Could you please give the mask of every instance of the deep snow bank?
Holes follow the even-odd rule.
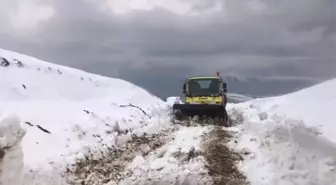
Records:
[[[0,65],[0,112],[14,113],[18,115],[21,126],[27,131],[22,140],[23,162],[25,171],[36,170],[42,172],[46,169],[63,168],[65,164],[74,161],[76,157],[99,143],[114,143],[117,134],[128,132],[140,132],[145,128],[159,128],[165,121],[164,114],[166,106],[163,101],[139,87],[120,79],[105,77],[66,67],[42,61],[31,57],[0,49],[0,56],[6,59],[11,65]]]
[[[270,115],[276,115],[280,117],[286,117],[292,119],[298,120],[302,120],[305,125],[314,129],[328,139],[336,143],[336,136],[334,132],[336,129],[336,116],[335,112],[336,108],[336,79],[333,79],[306,89],[283,96],[263,99],[261,99],[249,102],[249,104],[253,105],[258,106],[261,112],[266,112]]]
[[[232,142],[232,146],[246,154],[244,164],[240,167],[246,174],[252,184],[263,185],[273,184],[276,185],[294,185],[298,184],[313,185],[336,185],[336,145],[333,130],[335,130],[335,116],[334,112],[336,104],[336,80],[334,79],[307,89],[302,90],[294,93],[278,97],[264,99],[260,99],[236,105],[230,105],[230,112],[240,116],[241,124],[234,126],[240,130],[236,135],[237,143]]]
[[[0,184],[13,185],[20,185],[19,176],[21,174],[23,167],[23,154],[21,146],[21,141],[24,136],[26,132],[20,125],[19,119],[15,115],[11,115],[3,116],[0,113]]]

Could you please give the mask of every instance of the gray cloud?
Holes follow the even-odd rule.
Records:
[[[48,20],[36,26],[34,30],[17,29],[10,27],[4,13],[0,14],[0,19],[8,28],[0,31],[0,47],[26,53],[52,62],[97,72],[112,76],[128,76],[131,72],[138,73],[152,71],[158,76],[163,74],[184,76],[195,74],[213,73],[216,69],[225,74],[243,77],[270,78],[309,78],[321,80],[336,76],[336,21],[335,0],[283,0],[255,1],[235,0],[213,0],[185,1],[193,4],[192,11],[201,13],[221,4],[221,11],[195,16],[180,15],[163,8],[134,12],[127,14],[116,14],[98,9],[103,6],[104,1],[72,0],[49,0],[42,3],[52,5],[55,14]],[[12,8],[15,3],[11,3],[7,8]],[[28,32],[23,37],[22,32]]]

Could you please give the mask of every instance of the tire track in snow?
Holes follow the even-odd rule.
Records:
[[[232,137],[230,132],[217,125],[212,121],[206,120],[201,122],[193,120],[189,120],[175,125],[178,130],[174,132],[170,133],[172,137],[170,141],[155,150],[152,150],[146,157],[137,156],[132,163],[128,166],[128,170],[131,174],[128,179],[121,181],[121,185],[131,185],[135,184],[140,185],[166,185],[170,184],[179,185],[247,185],[246,178],[238,169],[237,162],[244,159],[236,152],[227,146],[227,142],[229,142]],[[241,112],[232,109],[232,113],[230,120],[233,125],[243,123]]]
[[[249,184],[246,182],[246,178],[240,171],[237,167],[236,164],[238,161],[243,160],[239,154],[228,147],[227,144],[230,140],[232,138],[231,134],[227,131],[220,127],[216,127],[205,137],[204,142],[204,156],[208,164],[207,163],[208,174],[212,177],[213,185],[244,185]]]
[[[226,144],[231,137],[228,131],[223,130],[222,127],[214,126],[209,123],[197,123],[193,121],[189,121],[188,126],[176,124],[171,125],[167,129],[155,134],[146,134],[139,136],[128,134],[119,137],[131,137],[124,143],[119,143],[117,146],[111,147],[104,146],[105,149],[96,150],[92,149],[75,164],[68,168],[67,175],[70,184],[125,185],[131,185],[135,184],[140,185],[166,185],[170,184],[179,185],[246,185],[244,181],[245,177],[239,172],[235,166],[237,161],[242,160],[239,156],[227,147]]]
[[[238,168],[237,164],[243,160],[244,160],[241,154],[227,144],[233,139],[234,132],[230,131],[232,127],[236,125],[243,124],[244,120],[243,112],[237,109],[228,109],[228,115],[229,127],[220,126],[216,123],[212,123],[214,126],[211,131],[204,137],[202,142],[204,154],[203,154],[206,160],[207,166],[208,174],[212,179],[212,185],[245,185],[249,184],[245,175]]]

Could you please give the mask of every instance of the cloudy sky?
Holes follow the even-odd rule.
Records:
[[[203,75],[214,74],[216,70],[223,74],[243,79],[247,78],[318,81],[325,80],[336,76],[336,0],[2,0],[0,4],[0,48],[12,50],[26,54],[51,62],[82,69],[87,71],[115,77],[124,78],[147,88],[157,94],[162,93],[163,87],[176,89],[173,92],[179,91],[181,80],[190,75]],[[159,79],[164,80],[165,84],[160,83]]]

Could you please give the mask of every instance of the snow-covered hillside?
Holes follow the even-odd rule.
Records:
[[[22,121],[27,122],[26,127],[28,131],[23,142],[25,152],[25,162],[32,165],[45,160],[43,157],[35,157],[35,154],[30,154],[29,151],[35,152],[39,147],[44,149],[44,157],[53,157],[63,153],[68,141],[72,137],[78,137],[74,133],[75,129],[94,130],[103,135],[105,130],[109,129],[107,125],[114,125],[116,121],[120,121],[119,125],[123,128],[133,128],[141,126],[138,122],[146,116],[140,111],[132,107],[120,107],[120,105],[129,105],[129,103],[141,107],[147,111],[163,103],[161,100],[151,95],[144,90],[132,84],[120,79],[108,78],[53,64],[40,61],[32,58],[2,50],[0,50],[0,56],[10,60],[14,58],[20,61],[25,65],[19,69],[15,64],[5,67],[0,68],[0,90],[1,113],[16,113]],[[74,149],[78,148],[83,144],[89,144],[91,138],[86,138],[81,141],[83,142],[69,147]],[[129,113],[131,110],[135,117],[133,120],[123,120]],[[39,125],[52,133],[50,134],[46,133],[35,127],[30,125]],[[26,141],[32,145],[25,145]],[[75,126],[81,124],[81,128]],[[65,137],[60,138],[61,134]],[[38,142],[36,138],[40,139]]]
[[[49,63],[27,56],[4,50],[0,50],[1,63],[0,70],[0,116],[1,120],[0,143],[1,148],[7,148],[8,151],[3,165],[18,165],[22,163],[26,171],[50,169],[58,165],[73,161],[79,152],[96,145],[102,139],[104,143],[114,143],[117,131],[122,132],[139,131],[149,125],[157,126],[159,131],[165,119],[157,116],[165,107],[164,102],[142,89],[130,83],[120,79],[109,78],[62,66]],[[15,156],[23,159],[14,161],[8,161],[12,147],[18,147],[23,153]],[[5,183],[15,179],[2,172],[2,182]],[[6,60],[11,65],[6,66]]]
[[[235,138],[231,146],[246,153],[245,160],[241,167],[252,184],[263,185],[295,185],[299,184],[310,185],[336,185],[336,138],[334,133],[336,129],[335,125],[336,115],[336,78],[312,87],[290,94],[278,97],[258,99],[235,105],[231,105],[230,110],[231,114],[240,115],[239,119],[241,124],[236,125],[237,130]]]

